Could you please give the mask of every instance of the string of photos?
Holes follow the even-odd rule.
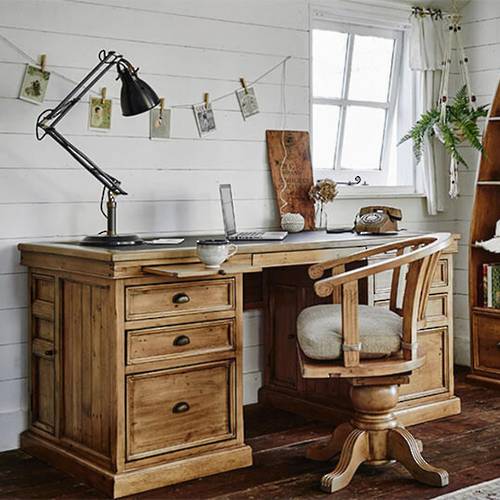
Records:
[[[151,110],[149,123],[150,133],[150,139],[169,139],[170,135],[173,109],[192,109],[197,130],[201,138],[216,131],[215,111],[212,104],[235,95],[244,122],[259,113],[259,106],[254,86],[279,67],[283,67],[282,84],[282,91],[285,84],[286,72],[286,63],[292,56],[287,56],[259,76],[248,83],[244,77],[239,77],[240,86],[230,92],[211,99],[208,91],[204,93],[202,102],[197,103],[175,104],[167,108],[165,97],[160,98],[159,106]],[[42,54],[37,60],[23,50],[2,34],[0,34],[0,38],[28,61],[26,67],[19,93],[20,99],[36,104],[40,104],[44,102],[51,76],[51,73],[73,84],[77,84],[77,82],[55,70],[47,71],[47,54]],[[104,86],[99,92],[91,91],[96,96],[89,99],[88,129],[100,131],[107,131],[111,129],[112,106],[112,99],[107,97],[107,90]]]

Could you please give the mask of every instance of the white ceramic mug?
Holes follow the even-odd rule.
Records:
[[[200,260],[204,263],[207,268],[219,268],[222,263],[237,252],[237,246],[224,239],[217,240],[215,239],[210,239],[206,240],[201,240],[197,241],[197,254]]]

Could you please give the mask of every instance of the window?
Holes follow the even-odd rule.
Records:
[[[315,170],[323,170],[322,175],[341,181],[351,180],[358,174],[370,185],[400,184],[395,174],[397,155],[396,148],[397,140],[396,129],[394,125],[396,102],[398,94],[398,78],[401,61],[403,32],[397,30],[331,22],[321,22],[314,25],[312,31],[312,139],[313,163]]]

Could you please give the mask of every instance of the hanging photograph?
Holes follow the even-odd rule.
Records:
[[[50,72],[42,70],[38,67],[27,64],[23,80],[20,91],[19,98],[36,104],[40,104],[43,103],[47,89],[50,76]]]
[[[170,138],[171,114],[171,109],[162,109],[155,108],[150,111],[150,139],[166,139]]]
[[[110,130],[111,126],[112,99],[103,99],[100,97],[94,97],[90,99],[89,124],[89,128],[97,130]]]
[[[203,104],[193,105],[193,110],[200,137],[202,137],[216,130],[215,120],[213,111],[210,103],[206,104],[208,105]]]
[[[236,94],[242,115],[245,120],[249,117],[259,113],[258,103],[256,98],[255,91],[253,87],[249,88],[241,89],[236,90]]]

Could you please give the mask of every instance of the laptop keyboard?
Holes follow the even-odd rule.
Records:
[[[233,238],[231,239],[240,240],[258,240],[263,238],[264,234],[264,232],[254,231],[252,232],[239,232],[231,237]]]

